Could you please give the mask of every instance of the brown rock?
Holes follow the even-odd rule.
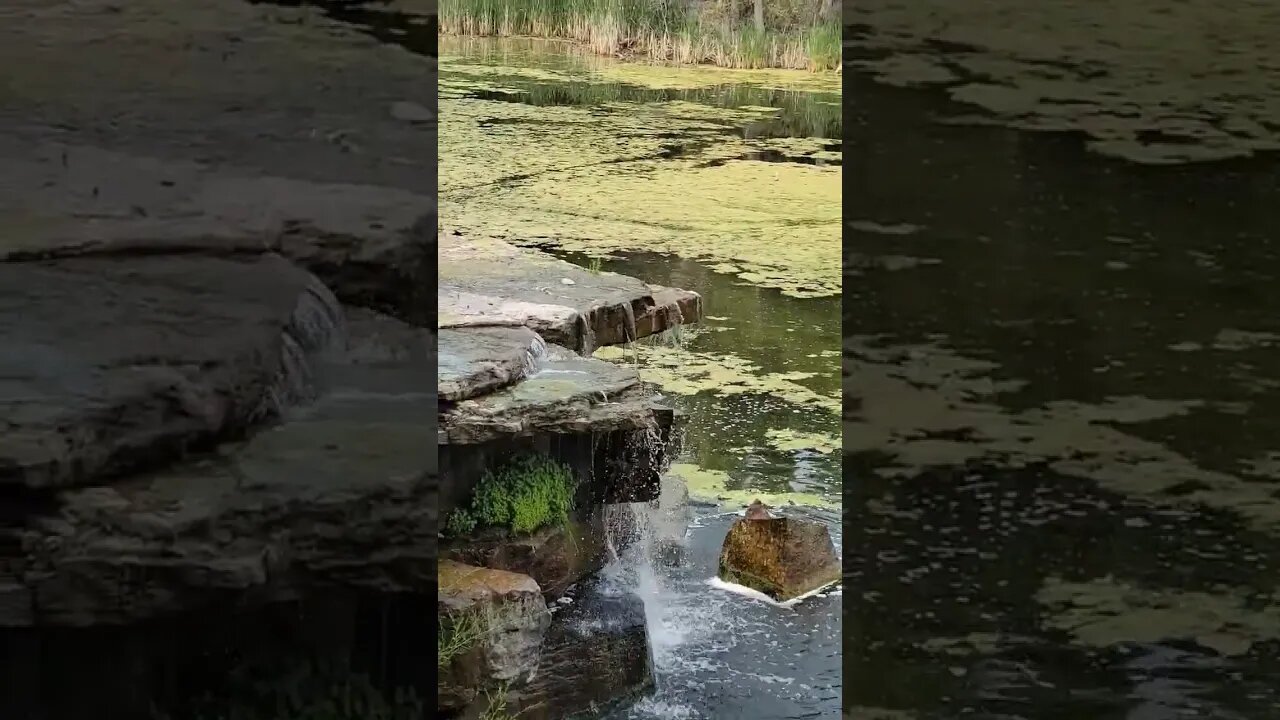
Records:
[[[522,574],[534,578],[546,597],[553,598],[560,597],[572,585],[602,568],[606,561],[606,549],[603,544],[604,530],[597,516],[584,521],[574,520],[563,526],[557,525],[542,528],[528,535],[511,536],[504,532],[495,532],[467,540],[466,546],[447,550],[444,555],[458,561]]]
[[[841,567],[827,528],[820,523],[792,518],[751,519],[750,515],[736,521],[727,534],[721,553],[719,575],[721,579],[755,589],[779,601],[788,600],[840,580]],[[761,503],[756,514],[768,512]]]
[[[775,517],[769,512],[770,508],[762,503],[758,498],[746,509],[744,517],[749,520],[765,520],[772,519]]]
[[[461,645],[449,661],[440,665],[439,692],[439,708],[461,708],[473,701],[482,690],[504,683],[522,684],[532,679],[538,667],[541,646],[551,618],[537,582],[525,575],[441,560],[438,569],[438,612],[443,626],[453,629],[442,632],[438,652],[459,636],[449,633],[465,633]]]

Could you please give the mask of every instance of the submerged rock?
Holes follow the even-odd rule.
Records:
[[[638,596],[622,588],[612,587],[602,578],[582,585],[572,596],[572,602],[559,607],[547,632],[536,676],[528,685],[515,689],[510,698],[513,714],[523,720],[559,720],[570,717],[595,716],[652,688],[654,683],[652,651],[649,644],[643,603]]]
[[[826,525],[813,521],[773,516],[757,500],[748,515],[735,521],[725,538],[719,562],[720,579],[757,590],[778,601],[789,600],[838,581],[841,576],[841,565]]]
[[[481,691],[505,683],[522,684],[532,679],[538,671],[543,641],[551,619],[537,582],[525,575],[442,560],[438,570],[438,606],[442,628],[437,651],[446,654],[440,663],[439,704],[441,709],[459,709],[474,701]]]

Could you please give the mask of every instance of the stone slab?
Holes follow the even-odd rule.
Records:
[[[311,359],[342,339],[342,313],[330,292],[311,275],[273,254],[234,259],[182,256],[80,258],[38,263],[0,263],[0,417],[0,485],[46,488],[69,487],[167,462],[189,448],[234,436],[275,415],[292,401],[304,399],[312,392]]]
[[[634,278],[606,272],[593,272],[537,251],[520,248],[500,240],[443,233],[439,237],[438,327],[447,328],[525,326],[539,333],[547,341],[587,355],[599,346],[624,343],[683,324],[698,322],[703,314],[700,296],[689,291],[651,286]]]
[[[428,592],[434,588],[437,527],[435,512],[435,455],[426,444],[436,411],[427,367],[412,367],[431,353],[431,332],[367,313],[353,313],[347,322],[352,334],[346,353],[332,359],[324,368],[325,392],[317,401],[291,410],[284,421],[247,440],[177,466],[55,496],[53,508],[33,505],[18,523],[0,529],[19,538],[23,554],[0,558],[0,573],[27,589],[26,612],[0,616],[0,626],[47,625],[81,626],[130,622],[237,598],[286,599],[308,588],[338,585],[392,592]],[[421,378],[416,387],[403,382],[409,377]]]
[[[546,353],[546,344],[538,334],[524,327],[490,327],[439,330],[439,363],[437,377],[437,386],[441,400],[453,402],[488,394],[526,378]]]
[[[529,436],[540,433],[602,433],[621,430],[659,429],[670,426],[674,418],[671,410],[663,407],[643,386],[636,370],[588,357],[581,357],[564,348],[549,345],[547,357],[538,370],[518,383],[491,394],[457,403],[441,414],[437,441],[442,445],[472,445],[495,440]]]

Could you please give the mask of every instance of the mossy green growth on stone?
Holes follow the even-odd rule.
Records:
[[[570,470],[562,464],[541,456],[524,456],[494,471],[487,471],[475,489],[469,506],[456,509],[446,521],[446,533],[455,536],[467,535],[479,526],[504,527],[515,533],[529,533],[547,525],[568,523],[578,482]]]

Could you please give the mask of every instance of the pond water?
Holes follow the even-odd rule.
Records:
[[[957,87],[906,90],[852,72],[846,77],[851,173],[845,256],[845,521],[848,546],[845,703],[852,718],[1002,718],[1132,720],[1192,717],[1235,719],[1280,717],[1280,331],[1276,291],[1280,262],[1274,223],[1280,186],[1275,154],[1199,163],[1139,164],[1150,152],[1113,153],[1082,133],[1027,132],[952,99]],[[940,65],[954,52],[976,67],[977,54],[941,44],[931,48]]]
[[[721,542],[737,511],[757,495],[788,513],[825,522],[841,547],[839,425],[839,187],[841,132],[838,78],[791,73],[643,67],[582,54],[568,45],[524,40],[473,40],[441,37],[441,217],[451,226],[543,249],[577,264],[702,292],[707,316],[702,324],[633,347],[602,349],[598,357],[638,365],[641,375],[687,415],[683,449],[671,472],[692,494],[692,522],[676,562],[650,558],[652,577],[637,588],[647,602],[657,675],[657,692],[615,713],[614,718],[785,718],[838,717],[841,679],[839,589],[787,609],[712,587]]]

